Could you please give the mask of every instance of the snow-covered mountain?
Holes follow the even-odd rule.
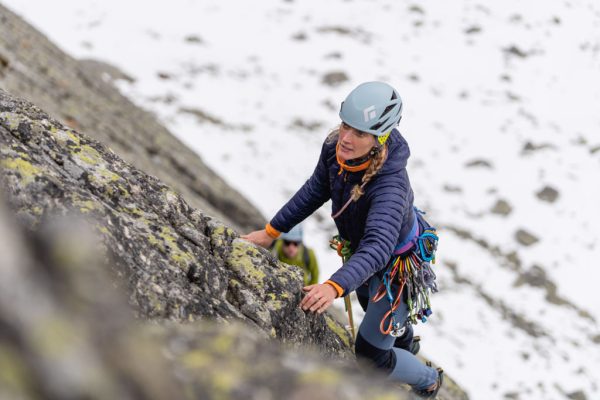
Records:
[[[331,0],[327,2],[266,0],[260,2],[183,0],[144,2],[134,1],[3,0],[4,4],[23,16],[73,56],[108,61],[134,79],[117,81],[122,91],[135,102],[155,112],[167,126],[270,217],[312,173],[325,134],[339,122],[337,114],[341,100],[359,82],[384,79],[398,89],[404,101],[404,114],[400,129],[412,147],[409,169],[417,204],[440,229],[441,240],[436,270],[442,291],[434,296],[434,314],[428,323],[415,328],[423,338],[423,352],[447,370],[476,399],[600,399],[600,329],[599,268],[600,184],[600,5],[593,1],[476,1],[444,2]],[[328,247],[327,240],[335,232],[328,205],[307,221],[307,242],[317,251],[325,280],[341,263]]]

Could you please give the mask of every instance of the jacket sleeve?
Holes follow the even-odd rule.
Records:
[[[270,222],[272,227],[281,232],[287,232],[293,227],[305,219],[315,211],[328,200],[330,199],[330,188],[327,161],[327,143],[324,142],[318,163],[312,175],[296,193],[277,213]]]
[[[408,186],[408,178],[404,169],[403,174],[396,174],[383,177],[377,184],[370,196],[370,205],[366,221],[364,234],[355,252],[345,264],[331,276],[330,280],[336,283],[344,289],[344,294],[350,293],[385,266],[391,257],[399,236],[404,213],[408,205],[408,194],[410,190]]]

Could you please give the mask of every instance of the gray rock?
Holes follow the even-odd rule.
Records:
[[[102,235],[94,231],[94,218],[85,219],[69,216],[55,217],[41,224],[38,230],[25,232],[0,203],[0,361],[0,398],[15,399],[46,398],[75,399],[141,399],[191,398],[214,399],[264,399],[303,398],[330,399],[343,394],[343,398],[359,400],[378,397],[407,398],[404,391],[392,388],[374,371],[362,370],[354,363],[322,358],[314,349],[292,350],[272,340],[266,340],[263,331],[234,321],[223,325],[204,320],[181,324],[171,321],[157,323],[135,321],[127,305],[127,294],[111,283],[119,277],[110,268],[98,243]]]
[[[519,229],[515,234],[515,239],[521,244],[525,246],[530,246],[538,242],[539,240],[537,237],[527,231],[523,229]]]
[[[296,269],[277,262],[267,250],[258,248],[240,239],[235,231],[188,205],[179,194],[152,176],[143,173],[121,159],[98,142],[86,137],[54,120],[34,106],[0,91],[0,165],[3,169],[2,180],[10,206],[34,230],[48,215],[73,213],[96,220],[94,226],[109,254],[114,257],[114,269],[128,281],[130,302],[140,317],[166,319],[184,322],[209,317],[220,319],[240,319],[262,330],[266,335],[293,343],[315,343],[326,353],[349,354],[349,336],[341,326],[331,323],[326,317],[306,315],[297,307],[303,282]]]
[[[499,199],[491,209],[491,212],[495,214],[506,216],[510,214],[512,212],[512,208],[510,204],[505,200],[501,199]]]
[[[330,72],[324,75],[321,82],[329,86],[337,86],[349,80],[349,79],[346,73],[342,71],[337,71],[333,72]]]
[[[550,203],[554,203],[557,199],[559,195],[559,193],[557,190],[550,186],[546,186],[540,190],[536,193],[536,196],[541,200]]]
[[[483,159],[475,159],[466,163],[465,166],[468,168],[480,167],[484,168],[493,169],[493,166],[491,162],[487,160]]]

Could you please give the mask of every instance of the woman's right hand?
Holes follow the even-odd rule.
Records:
[[[241,238],[249,241],[255,244],[266,248],[270,247],[274,240],[271,236],[268,235],[265,229],[261,230],[257,230],[245,235],[242,235]]]

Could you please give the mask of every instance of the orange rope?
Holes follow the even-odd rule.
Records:
[[[405,285],[405,281],[403,280],[401,285],[397,296],[391,308],[384,316],[381,321],[380,326],[380,332],[385,335],[387,335],[393,330],[392,323],[392,318],[389,318],[389,323],[387,329],[384,328],[384,323],[399,306],[401,301],[401,296]]]

